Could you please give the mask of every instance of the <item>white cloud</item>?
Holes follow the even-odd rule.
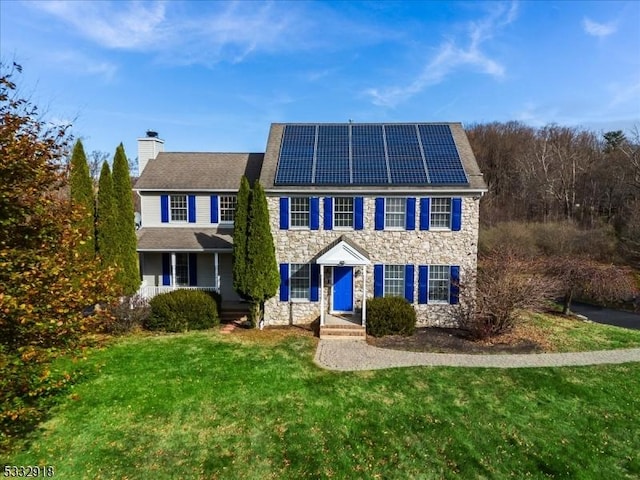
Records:
[[[593,21],[586,17],[583,20],[582,25],[585,32],[590,35],[598,37],[604,37],[612,34],[617,31],[617,26],[613,22],[605,23],[600,23]]]
[[[471,22],[467,25],[468,31],[467,45],[463,48],[457,45],[455,39],[444,42],[437,48],[437,53],[430,58],[416,79],[406,85],[381,88],[371,88],[365,91],[375,105],[391,107],[414,96],[430,86],[440,83],[449,75],[462,68],[470,68],[487,75],[498,78],[503,77],[505,73],[505,67],[498,61],[491,58],[482,50],[482,46],[503,28],[513,22],[517,15],[517,3],[513,2],[508,7],[502,3],[486,17],[476,22]]]
[[[69,72],[73,72],[79,75],[93,76],[97,76],[106,82],[111,82],[116,76],[119,68],[114,64],[110,62],[102,60],[98,60],[93,57],[88,56],[78,51],[66,50],[61,51],[55,51],[49,52],[46,61]]]

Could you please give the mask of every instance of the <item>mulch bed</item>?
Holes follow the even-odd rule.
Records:
[[[423,352],[480,354],[493,353],[539,353],[547,350],[544,340],[540,338],[533,340],[529,337],[537,337],[524,330],[518,330],[506,335],[502,335],[486,341],[477,341],[470,338],[466,332],[459,329],[451,328],[423,327],[416,328],[415,335],[406,337],[394,335],[377,338],[368,335],[367,342],[373,346],[390,349]]]

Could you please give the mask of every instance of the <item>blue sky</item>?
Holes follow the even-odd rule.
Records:
[[[0,59],[21,64],[24,70],[19,81],[23,93],[40,106],[51,122],[73,122],[73,133],[84,139],[85,149],[112,152],[121,141],[130,157],[136,157],[136,139],[149,129],[157,130],[170,151],[264,151],[270,122],[348,122],[441,121],[484,122],[518,120],[536,126],[554,123],[603,131],[640,127],[640,2],[523,1],[519,2],[350,2],[344,1],[322,2],[225,2],[0,1]]]

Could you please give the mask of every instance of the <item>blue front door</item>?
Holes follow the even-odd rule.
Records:
[[[333,312],[353,312],[353,267],[333,267]]]

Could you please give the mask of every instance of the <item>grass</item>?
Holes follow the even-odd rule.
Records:
[[[316,339],[302,333],[276,330],[223,336],[216,331],[122,339],[112,346],[90,353],[88,359],[75,364],[60,362],[58,369],[82,368],[88,379],[72,388],[29,444],[6,460],[11,465],[54,465],[57,479],[267,478],[520,478],[623,479],[640,477],[640,381],[640,364],[572,368],[507,370],[439,368],[412,368],[352,373],[323,371],[312,363]]]

